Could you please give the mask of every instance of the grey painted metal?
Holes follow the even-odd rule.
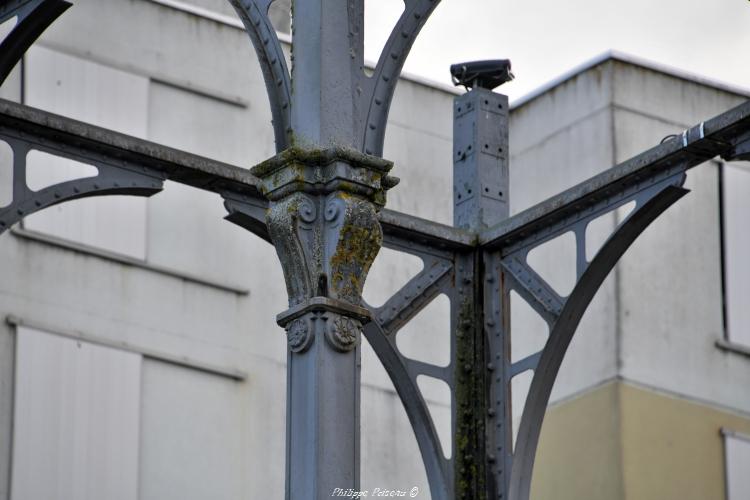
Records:
[[[574,289],[564,302],[564,306],[557,320],[552,323],[549,338],[542,351],[524,363],[535,371],[524,408],[513,457],[512,470],[508,494],[511,500],[525,500],[529,498],[534,459],[546,408],[552,388],[567,348],[584,313],[599,287],[622,255],[648,225],[688,191],[680,187],[684,180],[684,174],[679,172],[646,188],[635,195],[637,207],[615,231],[589,264],[583,269]],[[585,241],[577,239],[576,253],[585,253]],[[585,226],[591,218],[577,221],[578,227],[585,231]],[[521,254],[528,251],[521,248]],[[521,370],[515,370],[516,375]]]
[[[24,217],[43,209],[65,201],[87,197],[117,194],[125,194],[141,196],[150,196],[162,190],[164,178],[163,173],[121,160],[117,161],[111,158],[93,153],[83,156],[65,151],[52,140],[32,145],[34,150],[45,152],[91,164],[97,168],[98,172],[96,176],[59,183],[36,191],[31,190],[27,185],[26,178],[27,156],[32,149],[31,144],[17,131],[0,126],[0,137],[10,145],[13,154],[12,175],[13,180],[12,201],[8,206],[0,209],[0,234]]]
[[[383,209],[386,191],[397,182],[389,176],[390,163],[380,159],[387,115],[397,77],[412,43],[439,0],[408,0],[371,77],[363,73],[363,1],[301,0],[294,4],[294,80],[290,79],[279,44],[267,16],[270,0],[230,0],[242,19],[261,62],[271,105],[278,155],[249,171],[5,101],[0,101],[0,137],[13,149],[13,201],[0,212],[6,227],[37,210],[75,198],[107,194],[151,195],[168,179],[218,193],[224,198],[229,220],[275,244],[285,274],[290,308],[276,317],[288,335],[287,498],[328,498],[334,488],[359,488],[359,335],[362,330],[387,370],[403,402],[419,444],[433,498],[501,498],[527,500],[538,438],[550,392],[568,345],[589,302],[612,267],[647,225],[687,192],[681,187],[686,170],[718,154],[729,160],[750,159],[750,102],[702,123],[656,147],[530,209],[507,219],[507,98],[479,88],[457,99],[455,146],[457,222],[468,229],[454,228]],[[397,350],[397,331],[442,292],[451,302],[451,362],[446,368],[410,359]],[[381,245],[421,257],[426,267],[380,308],[367,308],[360,293],[369,268]],[[570,230],[576,235],[576,285],[568,297],[562,297],[527,264],[528,252]],[[550,324],[551,335],[543,350],[510,363],[509,291],[514,290]],[[74,180],[33,192],[25,185],[26,152],[34,149],[96,166],[98,177]],[[446,459],[416,378],[423,374],[445,382],[451,387],[453,456]],[[590,262],[585,255],[586,227],[591,220],[632,200],[637,205]],[[513,377],[530,369],[535,372],[521,422],[515,453],[511,450],[510,383]],[[22,5],[38,3],[4,2],[3,16]],[[457,109],[472,102],[472,111]]]
[[[454,226],[480,231],[505,219],[509,216],[508,191],[509,176],[508,171],[508,100],[506,96],[478,87],[463,95],[454,99],[453,172]]]
[[[413,396],[419,392],[415,379],[420,373],[447,381],[455,392],[455,360],[448,369],[409,360],[398,352],[391,332],[396,331],[440,292],[448,294],[454,304],[456,284],[471,285],[471,274],[459,281],[453,267],[479,250],[484,256],[484,327],[491,356],[485,366],[489,383],[489,406],[486,419],[487,462],[492,473],[488,476],[487,489],[500,495],[505,490],[510,466],[508,380],[524,370],[547,366],[543,383],[538,382],[530,399],[522,439],[524,453],[515,455],[516,498],[523,498],[525,482],[530,478],[533,454],[548,392],[563,352],[560,341],[548,344],[546,350],[510,365],[507,360],[508,344],[507,292],[513,288],[549,321],[561,334],[560,339],[573,334],[575,320],[560,321],[567,309],[586,305],[576,299],[558,297],[519,256],[570,229],[578,234],[580,280],[595,272],[588,270],[597,262],[612,262],[613,257],[597,258],[589,265],[580,255],[586,241],[579,236],[588,221],[635,198],[672,201],[673,191],[662,187],[674,184],[686,169],[718,152],[730,159],[745,158],[749,122],[746,104],[704,124],[704,139],[690,131],[686,136],[687,147],[679,140],[660,146],[647,160],[625,162],[608,173],[615,181],[605,187],[608,196],[602,197],[602,183],[598,177],[574,190],[580,196],[563,195],[567,203],[556,204],[563,217],[552,209],[529,221],[524,213],[500,225],[512,228],[501,235],[501,247],[495,240],[479,246],[471,233],[383,209],[379,215],[387,246],[422,257],[434,273],[421,273],[386,303],[388,307],[373,311],[383,326],[376,321],[365,327],[365,333],[392,377],[413,424],[428,471],[433,497],[454,498],[455,486],[453,461],[444,459],[425,401]],[[96,165],[118,178],[128,178],[137,164],[137,175],[145,168],[155,179],[169,179],[218,192],[224,196],[232,221],[242,211],[249,228],[268,239],[269,235],[259,218],[268,204],[259,192],[263,182],[247,171],[10,102],[0,102],[0,136],[16,149],[33,148]],[[666,206],[643,201],[631,219],[643,224]],[[606,252],[620,254],[631,240],[613,237],[619,244],[605,246]],[[314,154],[319,165],[321,158],[336,159],[335,152]],[[571,210],[570,205],[588,207],[584,210]],[[579,285],[575,290],[589,290],[590,285]],[[706,143],[706,130],[714,130]],[[352,153],[348,158],[367,160]],[[631,239],[638,234],[629,228]],[[605,272],[599,266],[596,277]],[[278,168],[283,162],[270,162]]]
[[[16,24],[12,30],[0,43],[0,85],[2,84],[30,46],[41,34],[51,24],[73,4],[64,0],[5,0],[0,3],[0,24],[13,17],[17,17]]]
[[[405,8],[387,40],[371,77],[360,78],[364,91],[359,105],[362,115],[360,123],[367,125],[362,130],[363,151],[368,154],[382,156],[388,114],[396,85],[406,59],[417,36],[429,17],[441,0],[404,0]]]
[[[747,128],[750,121],[750,101],[697,125],[646,151],[514,216],[479,234],[479,244],[488,248],[499,248],[513,244],[538,227],[549,226],[588,208],[588,204],[604,200],[622,184],[634,185],[655,171],[668,176],[668,169],[686,160],[691,168],[719,154],[729,159],[742,159],[735,152],[747,145]]]
[[[389,375],[401,399],[414,431],[426,470],[432,499],[453,499],[453,471],[452,460],[445,458],[430,412],[417,383],[417,376],[426,375],[444,381],[452,388],[453,361],[445,368],[407,358],[398,349],[396,339],[400,329],[440,293],[452,294],[455,282],[454,257],[452,253],[440,255],[421,245],[401,240],[390,247],[420,256],[425,268],[380,307],[373,310],[373,321],[365,326],[364,333]]]
[[[291,85],[289,72],[281,45],[268,14],[270,6],[273,0],[229,0],[242,21],[254,47],[262,71],[272,113],[275,140],[277,153],[292,145],[292,132],[290,116],[291,104]]]

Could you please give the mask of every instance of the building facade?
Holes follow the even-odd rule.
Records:
[[[281,270],[272,246],[228,222],[218,196],[168,182],[164,191],[149,199],[117,197],[73,201],[30,216],[0,239],[0,472],[0,499],[249,499],[281,497],[284,490],[286,339],[273,318],[287,306]],[[554,391],[537,458],[532,497],[540,499],[748,498],[750,491],[745,472],[750,466],[750,319],[743,304],[750,295],[744,215],[750,213],[750,169],[714,161],[689,171],[687,185],[693,191],[653,224],[632,247],[598,293],[570,349]],[[250,44],[227,3],[219,0],[81,0],[46,31],[0,90],[1,97],[239,166],[250,167],[275,154],[263,81]],[[520,211],[748,98],[747,93],[611,53],[518,103],[511,112],[511,214]],[[394,162],[401,184],[389,193],[388,208],[449,224],[452,220],[452,100],[458,91],[407,76],[399,82],[390,115],[384,156]],[[409,421],[384,369],[363,339],[362,360],[362,489],[420,489],[420,498],[429,498],[427,481]],[[399,335],[399,347],[408,357],[443,365],[449,364],[448,301],[440,296]],[[371,270],[363,296],[377,307],[421,268],[419,260],[384,249]],[[573,244],[563,236],[539,249],[529,262],[562,294],[572,284]],[[542,346],[547,326],[517,298],[513,300],[512,359],[519,359]],[[91,167],[33,152],[27,182],[32,189],[91,174]],[[447,457],[451,455],[450,391],[441,381],[420,380]],[[601,217],[589,230],[602,242],[626,213],[621,209]],[[0,142],[0,203],[8,199],[10,149]],[[513,412],[520,415],[528,377],[514,379]],[[281,35],[290,28],[286,10],[279,4],[273,18]]]

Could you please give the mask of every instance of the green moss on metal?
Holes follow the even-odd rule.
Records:
[[[351,213],[344,217],[342,223],[335,252],[330,259],[331,281],[332,289],[338,294],[339,298],[358,304],[360,299],[367,273],[382,244],[382,233],[373,211],[366,202],[344,192],[339,192],[336,196],[347,201],[347,205]]]
[[[481,326],[477,325],[474,296],[469,292],[460,305],[457,316],[456,336],[455,400],[456,408],[454,409],[456,422],[454,442],[455,486],[455,499],[460,500],[486,500],[485,460],[484,453],[484,432],[486,408],[483,377],[483,340]]]

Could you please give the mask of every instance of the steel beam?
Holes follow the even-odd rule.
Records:
[[[594,204],[608,201],[610,195],[622,187],[635,186],[643,179],[658,175],[667,176],[676,171],[691,168],[719,155],[736,158],[735,150],[745,144],[750,126],[750,102],[747,102],[674,136],[669,140],[642,153],[524,211],[480,233],[479,244],[486,249],[504,248],[535,232],[537,228],[554,226],[577,214],[586,212]]]

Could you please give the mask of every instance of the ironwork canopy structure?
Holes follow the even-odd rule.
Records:
[[[11,102],[0,100],[0,136],[13,150],[13,201],[0,210],[0,232],[30,214],[70,199],[108,195],[154,196],[168,179],[221,195],[230,220],[274,245],[284,271],[290,307],[276,318],[288,335],[287,463],[286,498],[329,498],[334,488],[359,490],[359,338],[364,333],[389,374],[415,431],[433,499],[528,499],[535,453],[549,395],[567,348],[591,299],[616,262],[647,226],[688,191],[682,187],[688,169],[718,155],[727,160],[750,160],[750,102],[703,122],[649,150],[510,218],[508,210],[508,98],[478,85],[454,101],[454,228],[385,209],[385,194],[398,180],[388,175],[393,164],[381,158],[387,117],[396,82],[413,42],[440,0],[405,0],[404,12],[395,26],[371,75],[365,73],[363,54],[363,0],[295,0],[294,5],[292,79],[279,41],[267,15],[271,0],[230,0],[245,26],[262,67],[273,117],[277,155],[249,171]],[[395,340],[399,330],[441,292],[449,297],[451,306],[451,362],[443,368],[409,359],[400,352]],[[17,24],[0,46],[0,77],[5,78],[40,33],[71,5],[63,0],[8,0],[0,2],[0,23],[17,15]],[[425,268],[378,309],[364,303],[360,294],[368,271],[381,246],[420,257]],[[560,296],[526,261],[530,251],[566,232],[575,233],[577,283],[568,296]],[[509,294],[514,290],[549,324],[549,338],[541,351],[511,364]],[[99,174],[33,191],[26,185],[26,157],[32,149],[95,166]],[[452,458],[445,459],[429,411],[415,379],[422,374],[445,381],[452,390]],[[597,217],[632,201],[635,207],[592,258],[586,257],[586,226]],[[510,379],[529,370],[534,372],[514,448],[512,442]]]

